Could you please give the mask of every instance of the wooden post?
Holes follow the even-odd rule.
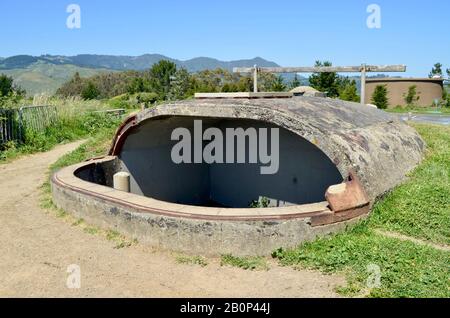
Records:
[[[371,65],[363,64],[359,66],[350,66],[336,67],[332,66],[322,67],[258,67],[256,65],[253,67],[237,67],[233,68],[233,72],[238,73],[253,73],[254,77],[254,92],[258,92],[257,83],[257,76],[258,72],[265,73],[324,73],[322,72],[331,73],[336,72],[353,73],[361,73],[361,104],[365,106],[366,84],[366,72],[377,72],[381,73],[388,72],[406,72],[406,65]]]
[[[361,73],[361,65],[358,66],[330,67],[258,67],[258,72],[263,73],[315,73],[326,72],[328,73],[333,72],[356,73]],[[366,65],[366,72],[405,72],[407,66],[403,65]],[[254,67],[235,67],[232,72],[239,73],[251,73],[254,71]]]
[[[254,77],[253,81],[254,87],[253,91],[256,93],[258,92],[258,70],[257,65],[254,65],[254,71],[253,69]]]
[[[365,105],[366,84],[366,64],[363,64],[361,68],[361,94],[360,99],[361,97],[361,102],[360,100],[361,105]]]

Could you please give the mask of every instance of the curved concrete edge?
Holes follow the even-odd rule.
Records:
[[[199,100],[160,105],[154,108],[147,109],[127,118],[118,130],[112,144],[109,155],[119,155],[122,147],[128,135],[134,127],[145,121],[170,116],[206,117],[248,119],[271,123],[288,130],[303,138],[316,146],[334,163],[344,179],[348,178],[350,171],[354,171],[358,176],[369,198],[372,202],[405,180],[405,176],[421,162],[424,154],[425,144],[415,129],[387,114],[382,113],[378,110],[364,110],[375,117],[380,116],[379,120],[362,127],[353,126],[338,117],[332,119],[328,114],[320,123],[306,111],[305,105],[311,106],[314,99],[305,99],[298,105],[298,109],[293,109],[291,105],[282,105],[286,101],[282,98],[270,108],[261,101],[250,102],[230,100]],[[327,103],[340,103],[332,100]],[[341,106],[353,106],[351,103]]]
[[[123,192],[104,186],[84,181],[75,176],[75,172],[90,165],[113,160],[116,157],[105,157],[65,168],[54,174],[51,181],[53,198],[56,206],[89,223],[105,228],[113,229],[151,246],[193,254],[214,255],[229,253],[236,255],[267,255],[279,247],[288,248],[294,247],[303,242],[344,229],[369,213],[369,204],[346,211],[337,213],[329,210],[327,202],[291,207],[259,209],[228,209],[188,206],[160,201],[137,195]]]

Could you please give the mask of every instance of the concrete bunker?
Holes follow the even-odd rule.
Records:
[[[118,157],[123,171],[129,172],[131,176],[130,188],[131,192],[160,200],[189,205],[237,208],[247,208],[252,201],[257,201],[263,197],[270,199],[272,206],[280,206],[311,203],[322,201],[326,190],[331,185],[341,183],[343,179],[336,167],[322,151],[305,139],[279,126],[251,119],[244,119],[177,116],[151,118],[133,128],[124,142]],[[238,163],[236,150],[238,141],[234,141],[234,161],[226,163],[227,149],[223,149],[222,159],[209,164],[203,160],[199,163],[194,163],[194,138],[191,138],[191,163],[174,163],[171,157],[171,151],[178,141],[171,140],[171,135],[174,130],[181,127],[189,130],[192,137],[199,132],[194,132],[194,121],[202,123],[202,133],[211,127],[218,128],[223,132],[224,140],[223,144],[228,146],[226,129],[242,129],[247,132],[249,128],[266,128],[269,135],[272,128],[279,128],[279,154],[276,165],[277,173],[271,174],[261,174],[261,166],[265,166],[258,159],[256,163],[250,163],[250,146],[259,140],[251,140],[249,135],[245,136],[245,162]],[[203,141],[201,147],[202,153],[209,141]]]
[[[98,225],[113,227],[151,245],[193,253],[208,254],[233,253],[239,255],[257,255],[266,254],[279,247],[292,247],[303,241],[334,232],[367,215],[376,198],[404,180],[406,174],[420,162],[424,148],[424,143],[413,128],[382,111],[354,103],[314,97],[274,98],[224,98],[209,98],[168,103],[143,111],[126,119],[117,131],[109,155],[63,169],[53,176],[52,188],[55,203],[60,207]],[[201,121],[203,131],[211,127],[217,128],[226,135],[226,128],[277,128],[279,132],[279,168],[276,173],[264,175],[259,172],[264,163],[174,163],[171,157],[171,150],[177,141],[170,138],[174,129],[182,127],[195,134],[195,121]],[[128,172],[131,176],[129,193],[113,189],[113,175],[118,172]],[[270,199],[270,208],[249,208],[250,203],[263,197]],[[252,151],[246,143],[247,155]]]

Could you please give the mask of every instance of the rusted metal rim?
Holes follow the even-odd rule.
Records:
[[[94,159],[86,162],[65,168],[55,173],[52,178],[53,184],[67,191],[72,191],[98,199],[108,201],[125,208],[131,208],[140,212],[174,217],[203,220],[240,221],[269,221],[310,218],[310,226],[317,226],[331,224],[351,219],[368,213],[370,209],[370,203],[356,175],[351,172],[349,180],[341,184],[330,187],[325,195],[327,201],[317,203],[274,208],[219,208],[184,205],[162,201],[130,193],[121,192],[112,188],[85,181],[76,176],[77,172],[115,159],[115,157],[108,156],[103,158]]]

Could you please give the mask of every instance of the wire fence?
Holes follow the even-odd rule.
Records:
[[[27,106],[20,108],[20,118],[22,119],[23,127],[30,130],[34,132],[39,132],[43,131],[47,127],[57,122],[58,118],[58,115],[56,106]]]
[[[0,146],[9,141],[18,140],[23,140],[24,136],[23,135],[23,129],[21,126],[20,112],[19,109],[0,109]]]
[[[0,108],[0,146],[10,141],[23,142],[25,137],[25,131],[42,132],[49,126],[55,123],[58,119],[57,108],[54,106],[27,106],[16,109],[4,109]]]

